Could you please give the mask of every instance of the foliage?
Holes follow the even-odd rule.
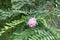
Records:
[[[56,0],[13,0],[9,1],[11,3],[8,3],[6,0],[6,3],[11,4],[9,5],[11,6],[7,5],[5,6],[10,6],[6,8],[7,7],[3,7],[6,9],[2,9],[2,8],[1,6],[0,13],[0,40],[59,40],[60,38],[59,32],[58,34],[57,31],[58,24],[57,26],[58,23],[57,22],[60,17],[60,16],[57,15],[60,15],[60,10],[58,9],[59,4],[60,5],[58,1]],[[28,23],[28,19],[32,18],[30,17],[35,17],[36,18],[38,23],[35,28],[30,28],[28,24],[26,23]],[[51,26],[50,23],[52,20],[54,24],[54,26]],[[56,6],[57,4],[58,6]]]

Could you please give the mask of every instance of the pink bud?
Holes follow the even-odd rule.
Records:
[[[30,27],[35,27],[37,23],[36,19],[34,18],[30,18],[32,19],[29,19],[28,23]]]

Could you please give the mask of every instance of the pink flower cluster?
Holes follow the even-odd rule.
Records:
[[[30,20],[29,18],[28,25],[31,27],[35,27],[37,23],[36,19],[35,18],[31,18]]]

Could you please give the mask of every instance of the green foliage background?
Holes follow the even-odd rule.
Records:
[[[58,32],[57,31],[58,24],[58,20],[60,20],[60,0],[0,0],[0,40],[60,40],[60,36]],[[37,19],[38,25],[34,28],[30,28],[27,24],[28,20],[32,17],[35,17]],[[52,26],[51,27],[50,22],[53,22],[54,25]]]

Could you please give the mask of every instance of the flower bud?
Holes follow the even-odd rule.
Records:
[[[31,18],[30,20],[29,18],[28,25],[31,27],[35,27],[37,23],[36,19],[35,18]]]

